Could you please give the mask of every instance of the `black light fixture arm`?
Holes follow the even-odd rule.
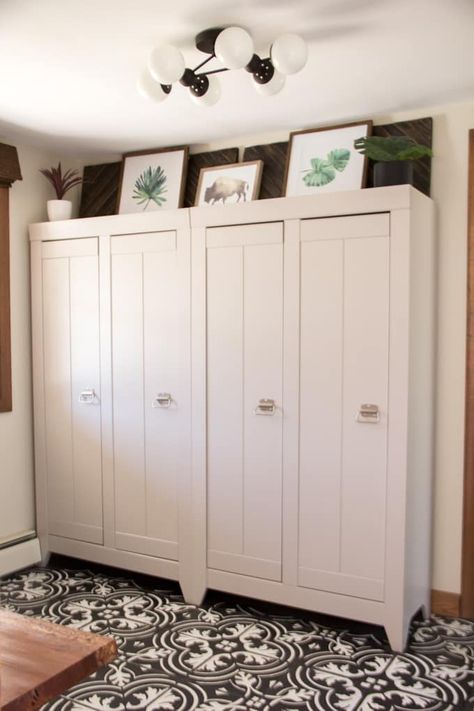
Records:
[[[182,85],[189,88],[194,95],[199,96],[203,96],[207,91],[209,87],[209,83],[208,76],[229,71],[227,67],[200,72],[197,71],[207,64],[207,63],[216,58],[214,54],[210,54],[207,58],[193,69],[187,67],[179,81]],[[255,54],[245,68],[247,72],[251,73],[257,83],[262,84],[268,83],[272,79],[275,70],[270,58],[262,58]],[[163,90],[167,94],[171,93],[172,85],[161,85]]]
[[[172,84],[178,82],[189,89],[194,99],[199,99],[198,103],[210,106],[218,100],[220,92],[220,85],[213,75],[243,68],[252,75],[258,92],[263,95],[271,95],[277,93],[283,87],[286,75],[295,73],[303,67],[307,58],[307,49],[303,39],[297,35],[286,33],[277,38],[271,45],[269,56],[263,58],[254,52],[254,43],[250,34],[243,28],[236,26],[214,27],[203,31],[195,37],[195,46],[205,56],[194,68],[186,67],[184,58],[179,49],[170,45],[155,48],[150,58],[149,70],[140,77],[139,90],[147,97],[160,101],[171,92]],[[217,68],[210,64],[215,58],[219,61]],[[153,82],[160,82],[161,90]]]
[[[223,68],[207,71],[200,74],[200,75],[204,75],[207,76],[219,73],[230,71],[228,68],[223,67]]]
[[[208,63],[213,59],[215,58],[215,54],[213,53],[212,53],[203,61],[195,67],[194,67],[193,71],[196,72]]]

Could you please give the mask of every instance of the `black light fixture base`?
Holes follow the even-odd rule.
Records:
[[[198,50],[206,54],[214,55],[214,50],[215,42],[218,36],[224,28],[222,26],[217,28],[210,28],[203,31],[196,35],[195,40],[195,44]]]
[[[248,72],[253,74],[254,80],[259,84],[266,84],[271,80],[274,74],[275,70],[270,58],[261,58],[257,55],[255,53],[245,68]]]

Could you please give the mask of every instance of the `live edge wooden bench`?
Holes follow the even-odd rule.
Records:
[[[66,627],[35,618],[0,610],[0,711],[32,711],[39,708],[45,703],[59,695],[112,660],[117,654],[115,641],[110,638],[80,631],[71,627]]]

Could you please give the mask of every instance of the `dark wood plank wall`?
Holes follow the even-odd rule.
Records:
[[[283,196],[285,170],[288,148],[288,142],[279,142],[275,143],[253,146],[245,148],[243,156],[243,161],[263,160],[263,165],[262,178],[259,199],[278,197]]]
[[[119,186],[121,162],[91,166],[87,166],[84,170],[85,181],[83,186],[79,216],[83,217],[114,214]],[[260,194],[260,199],[282,197],[288,148],[288,141],[259,145],[244,148],[243,161],[262,159],[264,164]],[[238,148],[229,148],[220,150],[190,155],[184,201],[184,207],[194,206],[196,189],[201,168],[238,162]],[[418,119],[373,127],[373,133],[378,136],[401,135],[411,136],[419,142],[432,147],[432,117]],[[430,195],[431,158],[424,158],[415,162],[415,187],[426,194]],[[367,187],[371,187],[373,167],[369,164]]]
[[[407,121],[373,127],[373,135],[382,137],[393,136],[405,136],[413,138],[419,143],[432,148],[433,119],[429,117]],[[425,157],[414,162],[414,186],[426,195],[430,196],[431,172],[431,157]],[[373,165],[370,160],[367,181],[367,187],[373,186]]]
[[[89,217],[115,214],[117,202],[121,167],[121,161],[112,163],[89,166],[84,167],[83,182],[79,217]]]
[[[283,186],[288,147],[288,141],[245,148],[243,160],[254,160],[259,158],[264,161],[264,167],[260,199],[279,197],[283,195]],[[373,135],[382,136],[408,136],[425,145],[432,147],[432,117],[425,118],[373,127]],[[430,195],[431,159],[427,157],[415,162],[414,177],[414,186],[425,194]],[[367,175],[367,187],[373,187],[373,166],[370,160]]]
[[[184,201],[184,207],[189,207],[194,206],[195,202],[196,192],[201,168],[230,164],[238,162],[239,154],[238,147],[230,148],[191,155],[189,156],[188,169]]]

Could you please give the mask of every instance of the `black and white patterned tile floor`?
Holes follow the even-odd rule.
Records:
[[[414,621],[407,653],[391,654],[382,630],[340,620],[257,603],[213,593],[200,608],[184,603],[175,584],[94,567],[64,567],[64,560],[44,568],[34,567],[0,580],[0,606],[15,611],[101,634],[113,635],[120,651],[114,662],[43,707],[43,711],[442,711],[474,711],[474,622],[433,617],[429,622]]]

